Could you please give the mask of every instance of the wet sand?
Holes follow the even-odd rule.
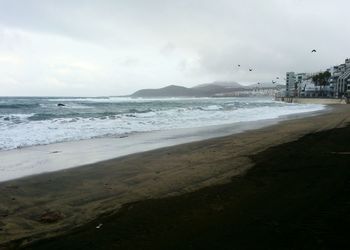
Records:
[[[347,143],[341,143],[343,137],[350,134],[344,127],[336,142],[330,141],[339,129],[316,134],[314,139],[308,144],[296,140],[307,134],[343,127],[350,122],[350,105],[333,106],[332,112],[317,116],[286,121],[269,127],[230,136],[165,148],[133,155],[73,169],[31,177],[0,184],[0,242],[4,249],[17,248],[43,238],[64,234],[58,238],[33,244],[30,249],[119,249],[175,249],[203,249],[205,245],[210,249],[218,247],[230,249],[232,235],[242,236],[237,238],[238,245],[244,248],[245,243],[254,244],[247,239],[252,235],[264,242],[269,232],[283,223],[279,219],[294,221],[294,218],[301,218],[305,211],[311,213],[310,206],[316,209],[325,191],[329,190],[328,198],[335,194],[334,183],[343,183],[348,174],[343,161],[349,157]],[[338,160],[337,165],[341,166],[341,174],[334,173],[326,167],[324,174],[319,174],[318,164],[329,162],[328,159],[332,159],[331,163]],[[318,184],[315,193],[310,193],[305,202],[298,201],[298,194],[292,199],[294,192],[302,194],[309,186],[322,178],[322,185]],[[287,167],[304,152],[295,170]],[[329,146],[342,147],[330,152],[322,145],[328,142]],[[304,177],[304,171],[299,172],[297,168],[300,164],[304,164],[308,175]],[[290,231],[281,231],[283,236],[288,238],[287,233],[297,231],[297,227]],[[294,185],[300,177],[304,181],[301,187]],[[331,133],[326,140],[322,142],[322,133]],[[317,163],[307,162],[313,157],[319,159]],[[269,221],[267,215],[281,216]],[[294,209],[293,201],[302,205]],[[268,233],[259,235],[266,226]],[[304,203],[313,198],[317,203]],[[282,173],[285,179],[276,178]],[[99,229],[95,228],[100,223],[104,225]],[[267,149],[278,145],[282,148]],[[324,152],[318,158],[317,152]],[[250,223],[256,226],[250,228]]]

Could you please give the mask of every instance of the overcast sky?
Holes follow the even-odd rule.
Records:
[[[140,88],[154,88],[175,84],[191,87],[197,84],[215,81],[235,81],[245,84],[261,81],[269,82],[280,75],[282,80],[286,71],[317,71],[343,62],[346,57],[350,57],[350,24],[349,19],[350,1],[346,0],[200,0],[59,0],[0,0],[0,95],[100,96],[128,94]],[[311,54],[311,49],[317,49],[317,53]],[[239,70],[237,63],[242,65]],[[250,67],[255,71],[249,72]]]

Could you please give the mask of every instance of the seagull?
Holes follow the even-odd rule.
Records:
[[[249,69],[249,71],[252,71],[254,69]]]
[[[103,225],[101,222],[100,224],[96,226],[96,229],[100,229]]]
[[[314,48],[311,52],[312,53],[316,53],[317,52]]]
[[[238,68],[239,67],[242,65],[238,64]]]

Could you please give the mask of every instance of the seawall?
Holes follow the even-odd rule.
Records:
[[[347,104],[350,102],[345,99],[341,99],[325,98],[307,98],[289,97],[278,97],[274,99],[277,101],[281,101],[289,103],[311,104]]]

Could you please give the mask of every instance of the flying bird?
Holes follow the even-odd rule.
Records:
[[[242,65],[238,64],[238,68],[239,67]]]
[[[249,69],[249,71],[252,71],[254,69]]]
[[[272,81],[273,84],[277,83],[275,82],[277,81]]]
[[[279,77],[276,77],[276,79],[279,79]]]
[[[311,52],[312,53],[316,53],[317,52],[314,48]]]

